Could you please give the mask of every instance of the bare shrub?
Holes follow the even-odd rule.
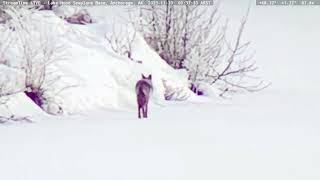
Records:
[[[162,80],[163,85],[165,89],[165,90],[164,94],[165,100],[169,100],[182,101],[187,100],[190,96],[190,90],[185,88],[186,87],[178,86],[177,86],[173,83],[167,80],[163,79]]]
[[[227,23],[221,23],[221,18],[218,14],[218,5],[209,7],[197,6],[173,6],[168,5],[164,6],[146,6],[140,8],[139,17],[139,28],[148,44],[170,65],[177,69],[187,69],[189,76],[189,86],[192,91],[199,95],[205,94],[201,88],[202,83],[211,85],[220,91],[220,96],[244,91],[253,92],[266,88],[269,84],[266,83],[253,76],[257,68],[252,55],[245,55],[248,50],[249,42],[242,42],[242,36],[248,16],[248,12],[243,19],[240,25],[235,42],[230,42],[226,37]]]
[[[105,37],[107,42],[107,44],[113,51],[114,52],[122,56],[125,56],[131,60],[135,61],[132,56],[133,52],[133,44],[136,37],[136,31],[133,29],[131,32],[129,26],[125,26],[121,24],[119,24],[113,23],[112,31],[111,33],[107,33]]]
[[[63,77],[56,72],[55,65],[58,61],[66,60],[68,58],[66,48],[66,46],[58,41],[57,37],[52,34],[52,29],[48,29],[45,24],[37,23],[32,18],[31,14],[28,14],[28,12],[20,11],[19,12],[12,8],[11,13],[13,18],[12,23],[14,26],[17,37],[19,50],[21,53],[21,58],[23,62],[22,70],[25,72],[25,84],[26,90],[24,91],[27,96],[34,101],[34,103],[49,113],[54,114],[53,112],[48,112],[43,106],[49,103],[53,103],[56,104],[55,99],[57,92],[61,92],[61,89],[54,91],[56,83]],[[59,111],[61,112],[63,108],[59,107]],[[63,86],[62,90],[68,88]]]
[[[256,77],[254,77],[254,73],[257,69],[255,62],[253,59],[253,55],[246,55],[246,51],[251,42],[242,42],[242,38],[247,20],[248,14],[242,19],[234,44],[230,43],[225,36],[226,25],[221,29],[216,30],[217,33],[213,36],[210,36],[210,32],[199,33],[199,41],[187,56],[186,67],[189,73],[189,81],[191,82],[192,88],[191,89],[195,92],[199,91],[199,86],[203,83],[209,84],[214,86],[220,90],[220,96],[244,91],[251,92],[259,91],[270,85]]]
[[[2,84],[4,83],[0,84],[0,106],[2,106],[6,104],[8,100],[7,96],[4,95],[4,84]]]
[[[0,34],[1,32],[0,41],[0,64],[6,65],[8,63],[6,57],[5,58],[5,53],[8,49],[10,45],[11,45],[13,41],[11,37],[11,30],[7,27],[9,26],[3,25],[1,29],[0,27]]]
[[[163,6],[145,6],[140,8],[139,17],[139,28],[148,44],[170,65],[175,68],[178,69],[184,68],[184,61],[186,58],[188,51],[192,46],[196,42],[192,42],[189,38],[198,33],[193,26],[196,26],[194,21],[201,15],[196,14],[197,7],[181,6],[176,6],[167,5]]]
[[[9,88],[8,85],[10,83],[6,82],[9,81],[4,77],[7,77],[3,74],[1,74],[0,77],[0,109],[3,109],[2,110],[7,109],[9,113],[10,112],[9,107],[7,104],[11,95],[18,93],[23,92],[23,88],[22,90],[14,90]],[[5,54],[8,49],[12,45],[13,39],[12,41],[11,30],[6,26],[2,26],[4,27],[0,29],[0,34],[1,32],[2,36],[0,36],[0,66],[8,65],[7,64],[7,59],[5,58]],[[0,118],[0,124],[1,124],[13,121],[17,122],[18,121],[32,122],[29,118],[25,117],[18,117],[11,113],[10,114],[6,113],[5,116],[1,110]],[[3,73],[5,72],[0,72]]]

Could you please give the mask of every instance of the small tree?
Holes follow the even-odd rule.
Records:
[[[231,45],[226,38],[225,35],[226,26],[219,31],[216,35],[211,37],[205,33],[199,33],[203,35],[200,39],[199,44],[192,49],[189,55],[186,65],[189,72],[189,79],[192,85],[193,91],[196,92],[199,88],[199,84],[204,83],[214,85],[221,91],[220,95],[222,96],[227,93],[233,93],[243,91],[247,91],[252,92],[261,90],[270,85],[265,83],[257,78],[255,78],[253,74],[257,69],[255,65],[255,61],[252,60],[253,56],[246,56],[245,52],[250,44],[250,42],[242,42],[242,37],[247,19],[247,14],[241,22],[234,45]]]
[[[173,67],[177,69],[185,68],[184,63],[190,50],[198,41],[196,37],[200,30],[205,29],[203,28],[209,29],[214,22],[211,20],[216,13],[216,7],[209,8],[212,13],[212,17],[206,23],[203,19],[207,19],[207,15],[206,8],[199,6],[173,6],[168,4],[164,6],[145,6],[140,8],[139,16],[140,18],[139,22],[140,28],[139,28],[148,44],[169,64]]]
[[[206,7],[202,6],[173,6],[167,5],[165,6],[148,6],[140,8],[140,21],[139,19],[140,30],[148,44],[170,65],[177,69],[184,68],[188,71],[190,88],[194,92],[199,95],[203,93],[200,86],[205,85],[213,86],[220,90],[220,95],[224,96],[225,94],[239,92],[243,90],[251,92],[258,91],[268,86],[264,82],[252,77],[252,75],[257,69],[251,55],[246,57],[245,53],[250,43],[248,42],[242,43],[242,37],[248,15],[248,12],[242,21],[234,44],[226,39],[227,22],[220,24],[220,17],[218,14],[218,5]]]
[[[125,26],[121,24],[117,24],[113,23],[112,31],[111,33],[107,33],[105,37],[106,37],[107,44],[113,51],[114,52],[122,56],[125,56],[131,60],[135,61],[134,60],[132,56],[133,54],[133,45],[134,41],[136,38],[136,32],[133,28],[131,32],[129,26]]]
[[[63,77],[57,74],[53,65],[59,61],[67,59],[66,46],[63,44],[59,43],[57,37],[52,34],[52,29],[48,29],[46,25],[36,22],[32,17],[32,11],[20,9],[18,11],[14,8],[11,8],[9,12],[12,18],[11,25],[15,30],[14,34],[16,35],[17,42],[17,46],[19,50],[23,64],[22,69],[25,73],[25,88],[26,86],[25,94],[33,100],[39,107],[43,108],[43,105],[49,103],[54,103],[56,92],[61,92],[61,90],[54,92],[54,85]],[[63,86],[63,90],[67,88]]]

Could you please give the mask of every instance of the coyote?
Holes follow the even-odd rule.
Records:
[[[137,97],[138,113],[138,118],[141,118],[140,110],[142,110],[143,117],[146,118],[147,118],[148,114],[148,102],[153,89],[152,81],[152,77],[151,73],[148,77],[145,77],[142,73],[142,79],[137,82],[135,88]]]

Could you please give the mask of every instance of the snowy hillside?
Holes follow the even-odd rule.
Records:
[[[62,44],[67,57],[62,61],[55,63],[55,73],[63,77],[62,80],[57,83],[55,88],[73,86],[59,93],[59,104],[67,114],[70,113],[81,112],[99,107],[104,107],[118,109],[134,108],[136,104],[134,88],[136,81],[141,78],[141,74],[152,74],[154,87],[153,103],[160,104],[164,102],[164,95],[163,80],[167,80],[179,87],[187,87],[186,77],[185,73],[175,70],[165,63],[144,41],[139,34],[136,35],[132,46],[134,47],[132,54],[135,59],[139,60],[139,63],[118,55],[111,50],[107,43],[105,36],[113,31],[113,25],[110,20],[102,19],[93,16],[94,19],[98,19],[100,21],[85,26],[70,24],[60,18],[53,11],[39,11],[32,14],[30,23],[34,25],[34,36],[44,29],[49,33],[45,35],[51,36],[58,42]],[[19,58],[13,51],[11,56],[6,54],[9,59]],[[187,96],[192,96],[191,91],[186,90]],[[132,28],[123,33],[132,32]],[[22,105],[18,108],[29,108]],[[95,12],[95,7],[90,9]],[[121,8],[124,13],[126,8]],[[16,107],[12,107],[9,109],[16,109]],[[123,20],[119,16],[118,20]],[[129,25],[124,28],[130,28]],[[22,79],[20,83],[24,83]]]
[[[235,38],[233,32],[237,31],[240,19],[245,13],[249,4],[251,4],[250,14],[244,34],[245,38],[252,41],[252,49],[256,52],[254,57],[259,68],[257,74],[273,84],[262,91],[237,95],[230,99],[225,99],[214,95],[215,91],[209,96],[197,96],[188,89],[187,73],[183,70],[175,70],[170,66],[148,45],[141,34],[137,33],[133,42],[132,60],[115,53],[107,43],[106,36],[113,36],[114,30],[122,36],[133,33],[133,29],[127,21],[127,8],[115,7],[92,7],[87,9],[93,20],[92,24],[81,25],[68,23],[59,17],[73,13],[72,8],[62,8],[55,11],[35,11],[28,20],[31,24],[33,48],[41,46],[41,32],[63,45],[64,58],[50,66],[53,74],[62,77],[54,85],[50,95],[63,89],[54,100],[63,110],[62,114],[55,116],[47,114],[22,92],[10,96],[4,107],[0,105],[0,116],[11,114],[32,119],[33,123],[21,122],[12,122],[0,124],[0,180],[190,180],[271,180],[320,180],[320,123],[319,119],[320,83],[318,44],[320,25],[313,20],[320,15],[318,6],[292,7],[260,7],[253,5],[256,2],[224,0],[220,8],[221,15],[229,18],[228,38]],[[19,91],[24,88],[26,73],[20,69],[23,55],[18,52],[19,42],[15,41],[4,56],[9,62],[0,65],[0,81],[7,83],[0,90],[8,91],[12,90]],[[141,74],[151,75],[154,88],[150,103],[148,119],[137,119],[135,83],[141,78]],[[164,82],[172,88],[182,93],[185,101],[165,101],[166,88]],[[48,111],[59,111],[55,105],[47,104]],[[19,38],[19,28],[12,35],[15,40]],[[114,27],[114,22],[121,22],[122,26]],[[1,33],[0,38],[6,37]]]

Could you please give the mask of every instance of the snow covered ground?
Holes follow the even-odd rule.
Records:
[[[214,179],[223,180],[293,180],[320,180],[320,133],[319,108],[320,94],[319,75],[317,71],[319,57],[316,44],[320,41],[320,36],[316,34],[320,28],[310,17],[319,17],[318,8],[312,7],[256,7],[252,6],[246,35],[253,41],[253,47],[256,51],[256,58],[262,76],[273,83],[271,87],[259,93],[241,95],[229,100],[221,99],[193,98],[186,102],[165,102],[160,99],[153,99],[158,102],[150,106],[150,119],[138,121],[134,103],[126,104],[134,98],[134,94],[127,89],[131,81],[138,78],[140,72],[150,72],[150,68],[159,60],[149,51],[140,54],[139,59],[150,58],[150,64],[142,67],[136,64],[126,63],[109,52],[102,53],[102,42],[85,46],[81,42],[92,43],[92,39],[78,39],[73,36],[69,36],[72,48],[80,48],[82,52],[71,56],[80,58],[63,66],[72,78],[85,83],[74,91],[74,96],[68,97],[68,92],[64,95],[66,102],[73,105],[69,112],[82,112],[60,117],[50,116],[42,112],[21,94],[16,95],[8,106],[16,107],[15,112],[19,114],[26,114],[34,118],[35,123],[11,123],[0,126],[0,179],[7,180],[143,180],[178,180],[193,179],[208,180]],[[222,7],[223,12],[236,22],[246,9],[247,3],[232,4],[229,0]],[[163,77],[178,79],[180,74],[172,71],[164,64],[160,64],[161,71],[157,71],[158,81]],[[94,27],[86,27],[79,29],[75,26],[71,29],[84,33],[96,40],[91,31]],[[99,85],[99,80],[90,78],[99,76],[100,74],[107,84],[114,81],[114,84]],[[120,62],[124,74],[114,71]],[[116,88],[111,95],[106,93],[105,97],[97,96]],[[108,62],[98,62],[106,57],[110,58]],[[90,56],[93,61],[80,61]],[[81,70],[71,68],[76,64]],[[76,47],[75,41],[79,41],[80,47]],[[104,71],[96,73],[95,68]],[[87,71],[87,74],[76,74]],[[120,109],[124,104],[128,107]],[[164,90],[159,89],[159,94]],[[110,102],[104,103],[110,98]]]
[[[59,119],[48,117],[36,123],[30,124],[17,124],[0,127],[1,139],[0,158],[1,179],[16,180],[36,180],[40,179],[53,180],[59,179],[94,180],[112,179],[117,180],[130,179],[173,179],[208,179],[231,180],[235,179],[252,180],[258,179],[265,180],[288,180],[292,179],[303,180],[315,180],[320,178],[320,146],[319,142],[320,134],[320,122],[316,112],[320,108],[314,102],[314,97],[291,95],[277,95],[270,93],[263,93],[255,95],[240,97],[232,101],[220,101],[209,104],[205,103],[173,103],[165,107],[151,107],[150,120],[137,120],[135,111],[113,111],[105,109],[101,109],[82,115],[78,115]]]

